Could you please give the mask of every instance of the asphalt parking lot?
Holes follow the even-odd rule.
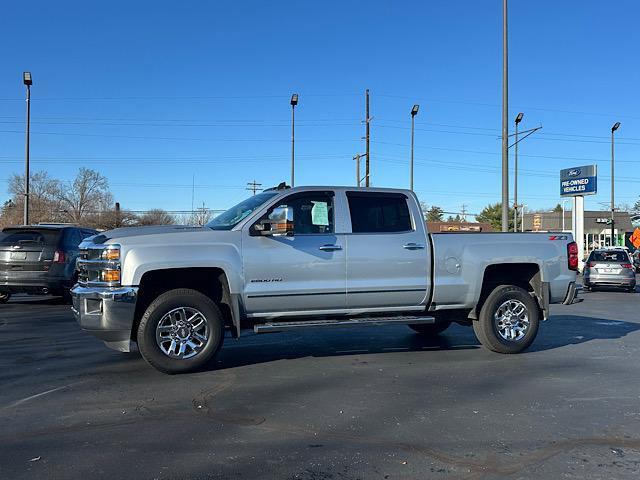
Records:
[[[551,320],[543,324],[534,346],[523,355],[505,356],[483,350],[470,329],[454,325],[436,342],[425,341],[404,326],[331,330],[246,336],[238,341],[228,338],[215,366],[202,373],[168,377],[150,368],[136,353],[122,354],[107,349],[96,339],[79,331],[67,306],[41,298],[15,298],[0,309],[0,478],[126,478],[335,479],[484,478],[567,478],[638,479],[640,471],[640,293],[583,292],[581,304],[553,307]]]

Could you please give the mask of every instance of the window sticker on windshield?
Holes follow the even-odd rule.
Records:
[[[328,209],[328,202],[312,201],[313,205],[311,210],[312,220],[313,225],[329,226]]]

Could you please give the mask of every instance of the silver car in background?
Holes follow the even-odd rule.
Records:
[[[636,283],[635,269],[631,260],[627,252],[622,249],[599,249],[592,251],[585,265],[584,272],[584,288],[593,290],[596,287],[621,287],[631,292],[635,291]]]

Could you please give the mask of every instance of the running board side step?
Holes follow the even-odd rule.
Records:
[[[394,316],[390,317],[357,317],[342,319],[330,319],[301,321],[279,322],[271,322],[254,325],[254,333],[265,333],[280,332],[290,330],[306,328],[335,327],[376,326],[399,324],[435,324],[435,318],[431,316]]]

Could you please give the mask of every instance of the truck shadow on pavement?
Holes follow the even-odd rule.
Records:
[[[620,339],[633,332],[640,330],[640,323],[629,322],[620,320],[574,315],[554,315],[546,322],[541,323],[537,338],[526,352],[532,352],[550,350],[571,345],[576,345],[595,340],[611,340]]]
[[[290,360],[308,357],[324,357],[429,351],[450,351],[476,349],[482,349],[471,328],[453,324],[447,331],[435,338],[425,338],[399,326],[385,327],[386,332],[372,331],[367,328],[351,329],[349,336],[346,329],[300,333],[288,333],[261,335],[251,334],[241,337],[237,344],[233,339],[227,338],[215,364],[205,370],[224,369],[282,360]],[[640,323],[622,321],[574,315],[555,315],[547,322],[541,323],[537,339],[522,355],[576,345],[596,340],[616,340],[640,329]],[[509,358],[510,356],[495,353],[496,358]]]

